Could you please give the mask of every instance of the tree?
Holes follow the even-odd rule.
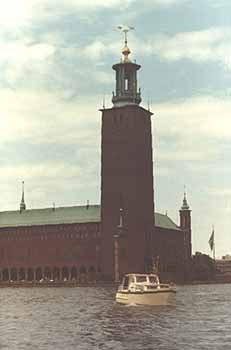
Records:
[[[192,280],[205,281],[214,280],[215,278],[215,267],[214,260],[209,256],[205,254],[198,252],[197,252],[192,256],[191,267],[191,272]]]

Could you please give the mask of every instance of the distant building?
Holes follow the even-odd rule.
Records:
[[[216,259],[216,278],[218,281],[225,282],[231,282],[231,257],[230,255],[226,255],[221,258],[223,259]]]
[[[227,254],[228,255],[222,256],[222,260],[228,261],[226,260],[231,261],[231,255]]]
[[[138,64],[131,62],[129,58],[130,51],[125,40],[125,46],[123,50],[123,61],[112,66],[116,73],[116,89],[112,99],[113,107],[108,109],[102,108],[101,196],[101,206],[91,205],[71,207],[38,209],[30,210],[26,209],[23,189],[21,202],[19,211],[0,212],[0,276],[2,281],[13,280],[39,280],[43,279],[56,280],[114,280],[116,273],[119,277],[126,272],[142,272],[157,269],[164,279],[184,279],[188,263],[191,257],[191,213],[185,195],[180,213],[180,224],[179,228],[167,215],[154,213],[153,172],[151,122],[151,112],[139,106],[141,99],[141,94],[137,87],[137,71],[141,68]]]

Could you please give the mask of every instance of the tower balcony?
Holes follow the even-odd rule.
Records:
[[[134,94],[133,92],[128,91],[124,91],[123,94],[118,95],[113,93],[112,100],[113,105],[114,103],[114,107],[119,107],[127,105],[132,105],[137,104],[138,106],[141,102],[141,93],[140,91]]]

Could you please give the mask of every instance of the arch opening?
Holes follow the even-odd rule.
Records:
[[[18,272],[16,268],[11,268],[10,273],[10,277],[11,281],[17,281],[18,279]]]
[[[32,268],[28,268],[28,281],[33,281],[34,279],[34,269]]]
[[[92,282],[96,281],[96,271],[94,266],[92,264],[89,268],[88,273],[88,279],[91,283]]]
[[[49,267],[45,267],[44,272],[44,279],[49,281],[53,280],[52,279],[51,269]]]
[[[78,275],[77,270],[77,269],[74,265],[71,269],[70,274],[71,280],[77,280]]]
[[[40,267],[36,268],[35,275],[36,282],[37,281],[42,281],[43,279],[42,269],[43,268]]]
[[[87,282],[87,271],[86,267],[82,265],[79,270],[80,274],[80,282]]]
[[[8,268],[6,268],[2,270],[2,280],[5,281],[9,281],[9,272]]]
[[[60,269],[58,267],[54,267],[53,272],[53,277],[54,281],[59,281],[60,279]]]
[[[20,268],[19,271],[18,275],[19,281],[25,281],[26,279],[26,273],[24,268]]]
[[[62,279],[63,281],[67,281],[69,278],[69,271],[67,267],[63,267],[62,270]]]

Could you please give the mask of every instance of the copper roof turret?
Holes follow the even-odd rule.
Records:
[[[21,211],[26,210],[26,206],[24,196],[24,181],[22,181],[22,196],[20,206],[20,212],[23,212]]]

